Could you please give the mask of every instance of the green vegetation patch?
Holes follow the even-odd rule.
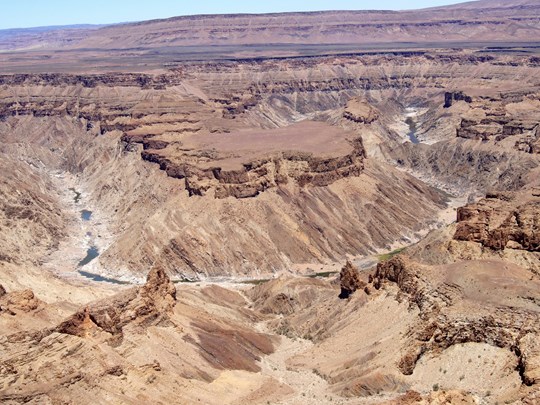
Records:
[[[385,254],[378,255],[378,258],[379,262],[382,262],[390,260],[393,257],[402,252],[407,248],[404,247],[402,248],[400,248]]]
[[[200,282],[200,280],[182,279],[175,279],[177,280],[172,280],[174,284],[183,283],[193,283]]]
[[[327,271],[325,272],[321,272],[313,274],[308,276],[310,278],[317,278],[319,277],[324,278],[328,278],[332,276],[333,275],[339,273],[336,271]]]
[[[271,280],[269,279],[254,279],[252,280],[247,280],[241,281],[242,284],[259,285],[263,284]]]

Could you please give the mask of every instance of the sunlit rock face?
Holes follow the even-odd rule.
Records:
[[[540,179],[540,61],[537,46],[539,6],[534,1],[487,1],[411,12],[343,12],[185,17],[92,29],[52,30],[0,37],[0,403],[193,403],[216,404],[260,403],[303,404],[312,402],[354,404],[539,403]]]

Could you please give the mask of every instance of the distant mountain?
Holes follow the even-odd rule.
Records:
[[[78,47],[129,48],[181,45],[260,44],[284,43],[305,44],[418,42],[503,41],[527,41],[540,38],[540,3],[522,0],[508,3],[495,0],[477,2],[443,8],[411,11],[330,11],[326,12],[244,15],[224,15],[181,17],[106,27],[95,31],[79,43],[72,45]],[[499,8],[501,4],[505,4],[504,9]]]
[[[96,29],[102,27],[106,25],[82,24],[77,24],[73,25],[68,25],[46,26],[23,28],[0,29],[0,37],[13,35],[17,35],[35,33],[40,33],[60,30],[81,29]]]
[[[34,48],[40,48],[61,46],[71,42],[80,40],[87,36],[94,30],[104,27],[103,25],[79,24],[77,25],[47,26],[40,27],[22,28],[6,29],[0,30],[0,49],[7,50]]]
[[[336,11],[262,14],[206,15],[189,16],[97,27],[61,27],[17,31],[7,36],[0,34],[0,49],[9,50],[25,48],[58,49],[146,49],[177,46],[300,44],[328,44],[419,43],[504,42],[540,40],[540,2],[531,0],[484,0],[450,6],[411,11]]]
[[[478,1],[474,1],[466,2],[448,6],[438,7],[436,8],[443,9],[468,9],[491,8],[510,8],[527,6],[534,7],[539,7],[539,0],[480,0]]]

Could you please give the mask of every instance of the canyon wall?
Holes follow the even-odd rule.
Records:
[[[453,54],[445,52],[395,56],[329,57],[313,59],[220,64],[195,63],[160,74],[97,74],[93,75],[25,74],[2,76],[0,115],[4,124],[3,138],[13,139],[13,152],[24,149],[27,162],[40,155],[40,174],[56,169],[77,175],[93,206],[101,212],[112,235],[90,267],[94,272],[135,280],[157,261],[181,279],[230,274],[255,275],[287,270],[294,264],[332,262],[346,257],[389,248],[394,241],[414,239],[416,233],[437,223],[436,212],[441,209],[447,197],[398,168],[428,173],[423,180],[439,186],[453,182],[457,189],[481,190],[491,186],[518,187],[522,177],[538,164],[531,155],[516,147],[512,153],[460,139],[459,119],[480,103],[454,96],[452,105],[445,108],[445,92],[478,94],[486,100],[497,96],[486,89],[495,81],[502,86],[514,86],[517,72],[528,80],[532,90],[520,95],[522,101],[535,95],[537,63],[534,57]],[[419,125],[440,125],[441,132],[430,132],[439,143],[411,145],[392,126],[410,104],[428,108]],[[429,157],[446,153],[447,170],[440,170],[442,163]],[[479,181],[477,166],[488,174]],[[464,180],[455,183],[458,171]],[[448,76],[449,65],[457,72]]]

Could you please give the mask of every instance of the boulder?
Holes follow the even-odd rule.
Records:
[[[32,311],[36,309],[40,306],[40,302],[35,296],[32,290],[29,289],[21,291],[16,291],[7,293],[5,289],[0,285],[0,303],[2,307],[12,313],[16,313],[17,311],[28,312]]]

